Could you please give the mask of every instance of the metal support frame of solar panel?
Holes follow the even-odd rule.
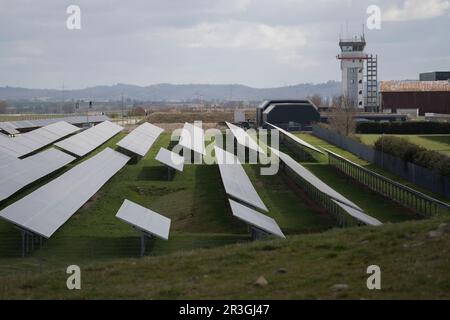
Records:
[[[170,231],[171,219],[126,199],[122,204],[116,215],[117,218],[131,225],[141,232],[141,248],[140,252],[142,257],[145,253],[145,237],[155,236],[164,240],[168,240]]]
[[[243,146],[248,148],[249,149],[260,153],[265,154],[264,150],[258,145],[257,141],[256,141],[242,128],[232,124],[228,122],[226,122],[227,125],[238,143]]]
[[[117,143],[118,146],[124,149],[132,152],[142,157],[144,157],[162,132],[165,130],[152,124],[145,122],[139,126]]]
[[[229,202],[232,210],[232,215],[252,226],[266,233],[274,235],[281,238],[286,238],[278,225],[274,219],[257,211],[252,209],[233,200],[229,198]]]
[[[53,148],[51,148],[23,159],[11,158],[4,162],[0,162],[0,201],[3,201],[28,185],[40,179],[61,168],[75,160],[76,159],[66,153]]]
[[[272,127],[287,137],[299,144],[300,146],[305,148],[316,152],[321,154],[325,154],[322,151],[305,141],[296,136],[289,132],[270,123],[266,122],[266,124]]]
[[[200,127],[189,123],[185,123],[183,128],[181,132],[179,143],[182,147],[186,148],[195,152],[198,154],[206,155],[205,145],[204,140],[204,130]]]
[[[91,152],[100,146],[123,130],[123,127],[108,121],[106,121],[97,125],[59,142],[54,145],[68,152],[77,156],[82,157]]]
[[[241,164],[236,156],[216,146],[214,148],[216,158],[224,187],[227,194],[232,197],[246,204],[264,211],[268,212],[267,208],[259,196]]]
[[[79,128],[65,122],[57,122],[41,128],[25,133],[15,136],[17,137],[10,138],[0,137],[0,150],[15,156],[18,157],[22,157],[41,149],[63,138],[80,130]]]
[[[271,148],[272,152],[291,170],[315,189],[328,197],[330,201],[327,209],[332,210],[331,206],[333,206],[338,202],[344,205],[337,205],[341,209],[347,214],[359,221],[365,224],[372,223],[371,225],[381,225],[381,222],[372,217],[368,216],[361,208],[349,200],[333,189],[288,155],[278,150]],[[358,214],[354,213],[358,212]]]
[[[32,120],[24,120],[14,121],[0,122],[0,128],[4,130],[8,129],[18,131],[27,129],[43,127],[57,122],[63,121],[73,125],[81,125],[87,123],[98,123],[111,120],[105,115],[84,115],[80,116],[75,116],[55,118],[51,118]]]
[[[115,174],[130,160],[130,158],[109,148],[107,148],[96,155],[77,165],[60,176],[14,203],[0,211],[0,218],[4,219],[14,224],[25,231],[48,239],[80,208]]]

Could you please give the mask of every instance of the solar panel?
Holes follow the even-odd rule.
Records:
[[[62,138],[79,130],[79,128],[70,124],[63,122],[57,122],[41,128],[25,133],[15,136],[17,137],[10,138],[0,137],[0,149],[17,157],[21,157],[38,150]]]
[[[281,238],[285,238],[285,236],[278,225],[274,219],[268,216],[254,210],[248,207],[238,203],[230,199],[229,201],[231,206],[232,212],[234,216],[255,227],[266,232]]]
[[[362,222],[367,225],[374,226],[379,226],[383,224],[378,220],[368,215],[345,204],[340,202],[333,199],[331,200],[344,210],[350,215],[354,218]]]
[[[168,240],[169,236],[170,227],[171,221],[170,219],[126,199],[123,203],[116,215],[116,217],[125,222],[130,224],[136,228],[146,233],[154,235],[164,240]]]
[[[0,201],[4,200],[31,183],[59,169],[73,161],[75,158],[61,151],[51,148],[21,160],[16,158],[10,158],[7,162],[0,161],[0,179],[1,183],[0,194]]]
[[[103,115],[90,115],[88,116],[85,115],[81,116],[74,116],[66,117],[52,118],[32,120],[24,120],[16,121],[0,122],[0,128],[6,131],[8,128],[15,130],[21,130],[40,127],[46,126],[54,123],[62,121],[75,125],[81,125],[87,123],[98,123],[110,120],[107,116]]]
[[[183,171],[184,163],[184,157],[177,154],[164,148],[160,148],[159,152],[158,153],[155,158],[155,159],[164,164],[172,168],[181,172]]]
[[[11,124],[6,122],[1,125],[0,128],[1,129],[7,133],[11,135],[14,135],[19,133],[20,132],[16,130],[14,125]]]
[[[123,130],[123,127],[108,121],[106,121],[79,133],[55,144],[57,146],[67,151],[80,157],[84,156],[98,147],[116,135]]]
[[[123,148],[141,156],[144,157],[162,132],[165,130],[152,124],[145,122],[139,126],[117,143],[117,145]]]
[[[116,173],[128,162],[130,158],[109,148],[107,148],[99,153],[74,167],[70,170],[11,205],[0,211],[0,217],[36,234],[49,238],[84,204]]]
[[[296,161],[286,154],[278,150],[271,148],[272,151],[293,171],[311,184],[316,188],[333,198],[343,203],[360,211],[364,211],[355,204],[330,187],[325,183]]]
[[[242,166],[235,156],[216,146],[214,147],[216,159],[229,159],[226,161],[218,161],[218,164],[222,180],[227,194],[245,203],[267,212],[268,210],[256,191]]]
[[[302,146],[319,153],[324,154],[324,153],[317,148],[305,141],[296,136],[289,132],[285,130],[267,122],[266,122],[268,125],[274,128],[280,132],[281,133],[293,140]]]
[[[204,142],[204,130],[200,127],[186,122],[181,132],[179,144],[182,146],[200,154],[206,155],[205,147]]]
[[[239,127],[228,122],[226,122],[227,125],[239,144],[257,152],[259,152],[265,154],[263,150],[253,138],[243,129]]]
[[[1,167],[8,164],[9,163],[17,160],[18,159],[14,156],[10,154],[6,153],[5,152],[0,150],[0,167]]]

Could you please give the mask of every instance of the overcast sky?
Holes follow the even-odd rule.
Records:
[[[63,84],[68,89],[120,83],[147,85],[158,83],[236,83],[259,87],[271,87],[310,82],[315,83],[340,79],[340,68],[336,56],[339,52],[338,41],[341,31],[346,32],[348,23],[349,34],[360,34],[368,16],[365,9],[373,3],[381,8],[382,20],[381,30],[366,30],[367,52],[379,55],[379,71],[381,79],[416,79],[419,72],[450,69],[450,0],[186,0],[142,0],[138,1],[100,0],[0,0],[0,86],[18,86],[36,88],[61,88]],[[67,30],[67,7],[73,3],[81,8],[81,30]]]

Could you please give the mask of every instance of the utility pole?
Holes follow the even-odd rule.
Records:
[[[123,126],[124,120],[124,102],[123,93],[121,96],[121,121]]]

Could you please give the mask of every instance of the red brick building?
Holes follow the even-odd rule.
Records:
[[[399,109],[419,109],[419,114],[422,115],[429,113],[450,114],[450,81],[382,81],[380,89],[381,97],[381,106],[382,110],[391,110],[394,114]]]

